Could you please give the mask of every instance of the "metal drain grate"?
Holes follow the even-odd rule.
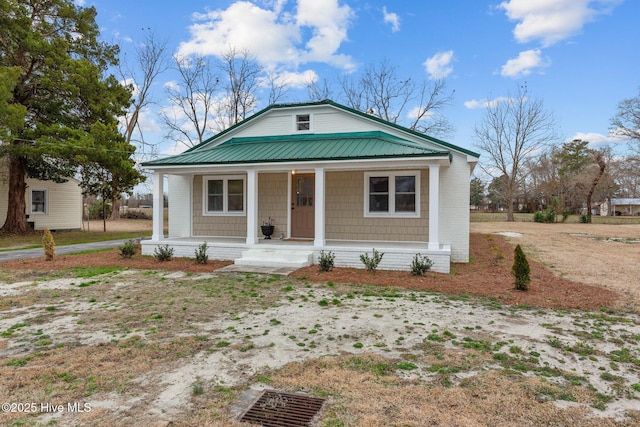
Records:
[[[307,427],[315,416],[321,409],[325,399],[305,395],[281,392],[273,390],[264,390],[255,403],[240,417],[240,421],[260,424],[265,427]]]

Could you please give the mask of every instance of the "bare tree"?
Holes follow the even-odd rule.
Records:
[[[371,64],[366,67],[362,75],[357,79],[349,75],[339,77],[338,82],[347,105],[359,111],[366,111],[392,123],[401,124],[419,132],[443,135],[451,131],[452,127],[441,111],[451,104],[453,99],[453,92],[447,93],[445,80],[423,81],[417,82],[410,78],[401,78],[398,74],[398,67],[390,63],[389,59],[384,59],[377,65]]]
[[[611,119],[611,123],[614,128],[614,132],[619,135],[633,139],[640,144],[640,89],[636,97],[623,100],[618,105],[616,115]],[[640,146],[639,144],[638,151],[640,151]]]
[[[124,118],[124,133],[126,144],[134,144],[143,158],[155,154],[156,146],[146,143],[142,129],[139,122],[141,112],[153,102],[150,92],[155,79],[168,68],[167,57],[167,40],[158,40],[154,32],[150,31],[146,36],[144,43],[136,48],[135,64],[131,64],[124,61],[119,65],[119,72],[123,81],[132,87],[132,103]],[[119,219],[119,207],[120,191],[116,188],[112,188],[112,209],[111,220]],[[133,138],[137,131],[138,138]],[[120,180],[113,180],[114,185]]]
[[[166,91],[174,108],[165,108],[162,115],[165,124],[169,130],[169,136],[176,141],[191,147],[203,142],[206,133],[215,131],[215,123],[213,117],[218,101],[216,97],[220,80],[213,73],[208,59],[200,56],[193,57],[175,57],[175,68],[181,78],[176,84],[167,86]]]
[[[482,165],[483,169],[490,175],[494,177],[505,177],[505,195],[508,202],[507,221],[514,221],[514,199],[522,174],[522,166],[525,159],[532,156],[549,144],[556,138],[556,124],[554,116],[546,111],[541,100],[530,99],[526,86],[519,87],[515,96],[508,96],[507,100],[491,104],[487,107],[485,116],[481,122],[475,126],[474,132],[477,140],[477,147],[488,155],[487,159]]]
[[[223,54],[218,66],[224,76],[224,98],[218,105],[217,117],[219,130],[223,130],[238,123],[255,111],[258,101],[257,93],[261,82],[260,76],[263,70],[249,50],[244,49],[239,51],[232,47]]]
[[[266,85],[269,92],[268,99],[268,105],[274,104],[280,101],[287,93],[289,89],[289,85],[286,80],[276,74],[277,73],[269,72],[262,82]]]
[[[640,158],[637,157],[631,156],[612,160],[610,165],[609,172],[614,178],[616,183],[615,188],[618,197],[635,198],[640,197]]]
[[[306,85],[308,96],[311,101],[320,101],[331,98],[332,89],[331,88],[331,84],[324,78],[320,83],[317,79],[312,81],[307,82]]]
[[[119,72],[123,81],[131,85],[133,94],[131,107],[125,116],[125,125],[124,134],[127,143],[137,143],[143,152],[146,146],[142,130],[139,125],[139,119],[141,111],[153,102],[150,91],[156,78],[168,69],[167,56],[167,40],[159,41],[152,30],[147,35],[143,44],[136,47],[135,65],[130,64],[126,60],[122,62],[119,68]],[[135,140],[134,136],[137,130],[140,139]]]

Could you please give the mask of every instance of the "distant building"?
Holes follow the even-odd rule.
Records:
[[[603,216],[626,215],[640,215],[640,198],[611,198],[605,200],[600,206],[600,215]]]
[[[51,181],[44,181],[28,178],[26,180],[27,188],[25,194],[26,215],[29,227],[38,230],[48,229],[53,230],[82,230],[82,191],[77,180],[71,178],[62,184]],[[9,180],[8,165],[3,160],[0,164],[0,227],[5,223],[8,209],[8,192]]]

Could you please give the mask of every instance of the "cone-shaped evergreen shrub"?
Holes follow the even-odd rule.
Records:
[[[45,229],[42,240],[45,257],[47,261],[53,260],[55,256],[55,243],[52,235],[49,229]]]
[[[514,263],[512,269],[512,273],[515,279],[515,288],[518,290],[526,291],[530,282],[530,267],[526,257],[520,245],[517,245],[514,251]]]

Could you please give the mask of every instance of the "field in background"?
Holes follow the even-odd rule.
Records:
[[[594,216],[592,218],[592,224],[640,224],[640,216]],[[470,222],[506,222],[507,214],[506,212],[491,213],[489,212],[476,212],[472,211]],[[534,213],[515,213],[515,222],[533,222]],[[565,223],[579,223],[579,215],[570,215]]]

